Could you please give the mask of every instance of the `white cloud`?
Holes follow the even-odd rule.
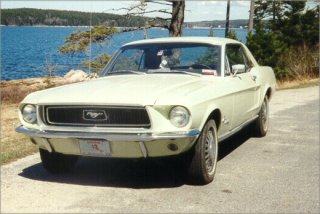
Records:
[[[201,1],[196,3],[200,4],[198,5],[205,6],[222,6],[226,3],[223,1]],[[190,1],[188,2],[187,0],[187,4],[191,2]]]
[[[231,6],[244,7],[250,7],[250,1],[231,1]]]

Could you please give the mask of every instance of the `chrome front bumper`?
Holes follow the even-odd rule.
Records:
[[[193,144],[201,132],[198,130],[191,130],[186,132],[176,133],[163,133],[159,134],[147,133],[109,133],[75,132],[64,132],[44,131],[29,129],[21,126],[16,128],[16,132],[25,134],[31,137],[32,142],[49,151],[53,151],[68,154],[81,155],[79,150],[78,139],[99,139],[108,141],[112,144],[113,150],[113,157],[136,157],[159,156],[163,156],[174,155],[188,150]],[[176,144],[178,148],[175,152],[168,148],[169,144]],[[138,147],[139,153],[137,150]]]

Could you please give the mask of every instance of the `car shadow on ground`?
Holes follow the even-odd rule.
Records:
[[[54,175],[49,173],[43,168],[41,163],[30,166],[24,169],[19,175],[26,178],[34,180],[59,183],[65,183],[92,186],[104,186],[124,188],[172,188],[184,185],[193,185],[187,179],[186,169],[184,170],[179,166],[179,162],[174,158],[158,159],[143,159],[135,160],[98,158],[84,157],[85,158],[80,158],[73,172],[67,173],[68,174]],[[227,156],[244,143],[251,137],[249,128],[247,128],[237,134],[219,144],[219,155],[218,160],[220,161]]]

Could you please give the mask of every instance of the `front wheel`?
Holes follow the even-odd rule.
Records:
[[[254,133],[257,137],[261,137],[265,136],[268,130],[269,124],[269,103],[268,98],[266,95],[265,97],[258,115],[258,117],[255,122],[254,125]]]
[[[57,153],[51,152],[51,153],[46,150],[42,149],[39,149],[40,156],[42,163],[42,164],[47,171],[54,174],[57,174],[71,171],[74,167],[77,161],[78,157],[76,156],[69,155],[65,155]]]
[[[211,182],[214,178],[216,168],[218,153],[218,147],[217,130],[215,121],[211,119],[205,125],[202,132],[199,137],[196,143],[195,148],[194,154],[191,161],[189,168],[189,175],[193,183],[198,184],[207,184]]]

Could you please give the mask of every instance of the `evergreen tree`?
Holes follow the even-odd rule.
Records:
[[[278,78],[289,77],[290,75],[288,68],[290,62],[287,61],[286,55],[289,55],[289,51],[291,52],[302,47],[311,49],[319,44],[319,5],[313,9],[306,9],[306,1],[256,1],[255,3],[254,24],[255,32],[250,32],[247,38],[247,45],[260,64],[267,65],[273,67]]]

